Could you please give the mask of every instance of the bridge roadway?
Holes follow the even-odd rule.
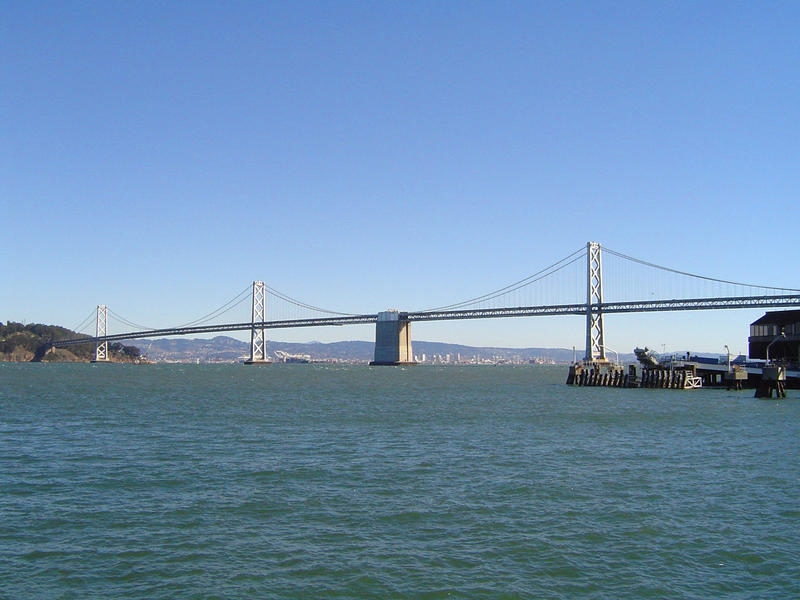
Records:
[[[144,338],[261,329],[274,329],[323,326],[338,326],[354,324],[375,324],[378,318],[377,314],[358,315],[303,319],[235,323],[146,330],[98,337],[87,337],[53,342],[54,347],[62,347],[84,343],[100,343]],[[631,302],[613,302],[591,305],[592,312],[601,314],[752,308],[768,308],[800,306],[800,294],[784,295],[658,300]],[[587,315],[587,304],[558,305],[479,309],[400,312],[400,319],[414,322],[534,316]]]

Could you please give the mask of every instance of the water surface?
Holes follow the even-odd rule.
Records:
[[[790,390],[787,400],[754,400],[751,392],[567,388],[565,367],[387,367],[299,365],[59,365],[0,363],[0,598],[796,598],[800,589],[800,392]]]

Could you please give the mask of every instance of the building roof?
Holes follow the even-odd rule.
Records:
[[[795,323],[800,323],[800,310],[789,310],[785,311],[772,311],[768,312],[762,317],[750,324],[752,325],[770,325],[770,324],[783,326]]]

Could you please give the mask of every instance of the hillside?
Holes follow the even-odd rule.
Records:
[[[238,361],[249,354],[249,343],[226,336],[219,336],[209,339],[165,338],[136,340],[143,353],[149,360],[192,362],[196,361],[231,362]],[[568,363],[574,358],[572,350],[561,348],[525,348],[477,347],[439,342],[413,341],[414,354],[421,359],[424,354],[427,361],[456,362],[460,355],[461,361],[505,361],[526,362],[538,360]],[[373,359],[374,343],[366,341],[348,341],[328,343],[313,342],[307,343],[298,343],[269,340],[267,346],[270,357],[274,359],[276,350],[296,355],[306,355],[312,360],[330,360],[352,362],[367,362]]]
[[[77,333],[59,326],[38,324],[25,324],[9,321],[5,325],[0,321],[0,361],[21,362],[87,362],[93,359],[95,350],[94,344],[80,344],[62,348],[52,348],[50,344],[53,341],[64,340],[79,337]],[[109,346],[109,355],[111,360],[117,362],[135,362],[141,358],[139,348],[112,342]]]

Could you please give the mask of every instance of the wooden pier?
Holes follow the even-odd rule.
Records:
[[[694,389],[702,387],[702,378],[698,376],[693,368],[639,368],[635,365],[629,365],[626,372],[625,368],[618,366],[596,365],[575,363],[571,365],[566,383],[570,385],[596,387],[605,387],[667,389]]]
[[[586,386],[615,387],[638,387],[637,385],[633,385],[629,375],[624,372],[624,368],[616,367],[606,367],[597,365],[589,367],[579,364],[575,364],[570,367],[568,378],[566,383],[569,385]]]
[[[786,367],[773,365],[749,366],[707,363],[695,357],[660,363],[656,362],[624,366],[598,361],[576,362],[570,366],[566,384],[582,387],[608,387],[689,390],[707,387],[723,387],[730,390],[755,389],[755,398],[771,398],[773,394],[778,398],[786,398],[786,389],[800,387],[800,371],[787,371]]]

